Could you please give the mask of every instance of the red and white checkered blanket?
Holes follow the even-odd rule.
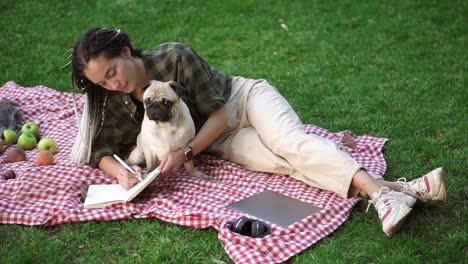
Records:
[[[89,184],[116,184],[116,180],[97,169],[93,169],[87,166],[76,166],[69,161],[69,156],[77,130],[72,94],[61,92],[42,86],[25,88],[13,82],[7,82],[0,90],[0,100],[6,99],[15,101],[20,104],[25,121],[34,121],[41,127],[41,137],[50,137],[56,140],[60,151],[55,155],[56,165],[37,167],[33,161],[38,149],[27,151],[27,161],[13,163],[7,163],[3,154],[0,158],[0,223],[50,226],[75,221],[97,221],[121,219],[154,217],[177,224],[197,228],[211,227],[216,229],[228,255],[237,263],[275,263],[284,261],[312,245],[335,230],[344,222],[359,199],[343,199],[333,193],[313,188],[287,176],[249,171],[235,164],[207,155],[201,155],[199,169],[212,176],[212,180],[208,181],[188,176],[182,169],[177,176],[163,181],[156,181],[131,203],[119,203],[104,209],[83,209],[81,196]],[[286,228],[272,225],[272,233],[264,238],[251,238],[232,232],[228,229],[228,224],[243,215],[224,206],[264,190],[272,190],[317,206],[325,209]],[[341,147],[371,172],[382,176],[385,172],[386,164],[381,150],[387,139],[352,135],[357,140],[357,149]],[[340,144],[344,132],[332,133],[316,126],[306,125],[307,131],[330,139]],[[15,170],[17,177],[12,180],[5,180],[1,175],[7,170]],[[83,96],[77,95],[79,109],[83,108]]]

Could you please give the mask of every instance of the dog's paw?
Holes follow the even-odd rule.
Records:
[[[141,151],[137,146],[130,154],[127,160],[131,165],[136,165],[141,164],[145,161],[145,157],[142,151]]]
[[[202,179],[210,180],[211,178],[211,177],[195,169],[195,168],[192,161],[184,163],[184,166],[186,170],[191,176]]]

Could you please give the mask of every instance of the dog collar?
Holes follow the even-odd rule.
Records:
[[[188,146],[189,145],[184,145],[181,149],[183,150],[185,155],[186,161],[187,162],[191,161],[193,158],[193,156],[192,147]]]

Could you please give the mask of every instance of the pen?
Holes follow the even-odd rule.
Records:
[[[141,177],[137,174],[135,170],[132,168],[125,162],[119,157],[115,154],[113,154],[113,156],[120,164],[124,166],[127,170],[136,175],[137,178],[141,181],[142,181]]]

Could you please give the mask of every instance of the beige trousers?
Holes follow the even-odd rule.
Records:
[[[280,95],[278,91],[265,80],[256,80],[234,77],[230,98],[224,107],[228,117],[229,127],[206,151],[238,164],[250,170],[259,171],[289,175],[309,185],[334,192],[342,197],[347,198],[353,176],[362,166],[340,149],[332,141],[315,135],[307,134],[300,119],[285,98]],[[353,196],[358,190],[352,190]]]

